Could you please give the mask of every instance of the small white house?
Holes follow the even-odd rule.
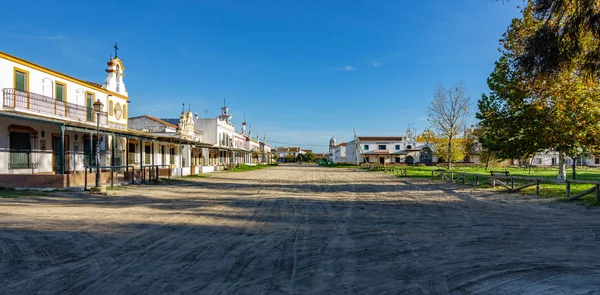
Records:
[[[337,144],[337,141],[332,137],[329,144],[329,158],[328,156],[329,161],[333,162],[334,163],[346,163],[346,157],[347,153],[346,149],[347,143],[343,143]]]
[[[346,161],[352,163],[366,163],[383,165],[392,164],[413,164],[422,163],[426,165],[432,165],[433,157],[432,151],[428,143],[418,142],[413,138],[409,137],[364,136],[360,136],[356,139],[346,144]]]

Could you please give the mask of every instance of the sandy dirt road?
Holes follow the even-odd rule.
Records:
[[[0,199],[0,294],[470,294],[600,294],[600,210],[573,205],[472,190],[453,186],[400,179],[376,172],[291,165],[240,173],[220,173],[179,183],[129,187],[110,196],[92,196],[80,193],[64,193],[36,199]]]

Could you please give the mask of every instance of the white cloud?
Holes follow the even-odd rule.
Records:
[[[337,68],[333,68],[330,70],[335,71],[345,71],[347,72],[354,71],[358,70],[356,68],[350,65],[345,65],[345,66]]]
[[[380,62],[374,62],[373,65],[373,67],[377,68],[381,66],[383,64]]]

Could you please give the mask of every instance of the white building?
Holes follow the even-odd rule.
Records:
[[[275,151],[278,157],[280,162],[290,162],[288,159],[288,155],[294,156],[294,160],[290,160],[295,161],[295,159],[299,154],[303,154],[307,152],[303,151],[300,147],[277,147]]]
[[[331,162],[336,163],[345,163],[347,162],[346,158],[347,154],[346,151],[347,147],[347,143],[343,143],[337,144],[337,142],[334,137],[332,137],[329,144],[329,156],[328,160]]]
[[[77,176],[72,175],[83,171],[84,166],[96,166],[96,146],[100,145],[100,165],[125,165],[126,152],[126,136],[134,136],[127,132],[127,120],[129,97],[123,80],[125,68],[121,60],[116,57],[109,60],[105,70],[107,74],[103,84],[90,82],[75,78],[0,51],[0,87],[2,94],[2,103],[0,107],[0,174],[9,175],[31,174],[39,176],[22,178],[25,181],[46,183],[50,186],[61,187],[80,184]],[[5,176],[7,183],[0,182],[0,186],[10,186],[18,180]],[[99,113],[94,111],[94,102],[103,104]],[[96,133],[97,123],[101,132],[99,138]],[[51,180],[44,182],[42,178]]]
[[[356,139],[346,144],[346,162],[351,163],[366,163],[383,165],[392,164],[413,164],[422,163],[426,165],[431,165],[433,160],[433,155],[429,144],[422,142],[418,142],[411,135],[403,137],[371,136],[360,136]]]

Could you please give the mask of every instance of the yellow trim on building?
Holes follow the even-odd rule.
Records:
[[[93,84],[55,71],[33,63],[19,58],[0,51],[0,57],[24,66],[30,67],[36,70],[52,75],[56,76],[60,78],[92,89],[103,93],[108,94],[125,99],[128,99],[128,97],[124,95],[102,88],[98,86],[100,84]],[[121,65],[121,69],[124,70],[121,60],[117,58],[112,60],[118,60]]]
[[[16,91],[17,76],[17,72],[19,72],[24,73],[26,77],[25,90],[27,93],[27,107],[29,110],[30,106],[30,95],[29,91],[30,87],[30,75],[29,71],[26,70],[21,68],[15,67],[13,67],[13,87]],[[16,108],[16,93],[15,91],[14,98],[14,105]]]

